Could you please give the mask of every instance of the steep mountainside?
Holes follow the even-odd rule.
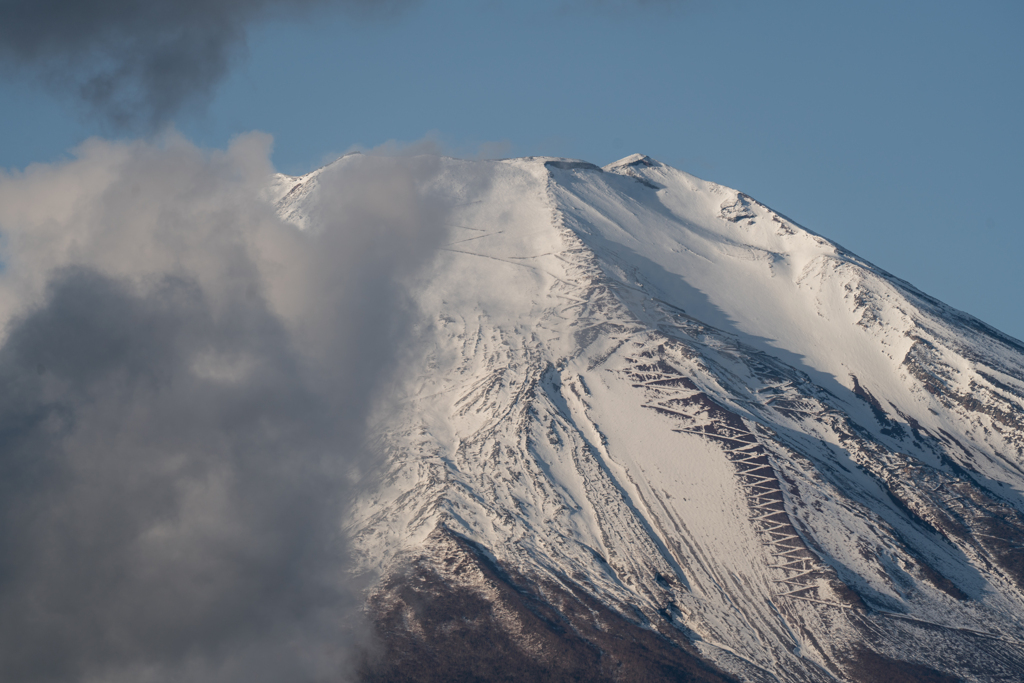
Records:
[[[387,656],[366,663],[365,676],[374,680],[747,680],[751,681],[1014,680],[1024,679],[1024,345],[924,294],[743,194],[636,155],[602,169],[583,162],[541,158],[488,162],[443,160],[428,189],[452,204],[449,242],[408,288],[419,310],[412,369],[396,389],[404,399],[378,426],[379,444],[388,455],[386,474],[355,510],[351,528],[364,568],[382,573],[368,604],[379,625]],[[318,173],[277,180],[278,210],[303,229],[317,229]],[[359,155],[335,163],[360,164]]]

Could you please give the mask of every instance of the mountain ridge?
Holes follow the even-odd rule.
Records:
[[[378,444],[387,458],[381,483],[357,504],[349,527],[365,570],[382,575],[369,604],[389,604],[391,634],[428,643],[425,616],[411,604],[409,562],[433,566],[423,594],[441,595],[458,585],[481,596],[480,614],[530,661],[553,663],[552,654],[532,648],[515,610],[494,598],[494,576],[463,584],[450,568],[490,562],[570,630],[581,634],[582,623],[566,605],[586,599],[706,660],[706,675],[751,680],[877,680],[879,670],[903,680],[1016,680],[1024,670],[1024,657],[1005,646],[1024,644],[1024,353],[1020,342],[933,298],[743,194],[636,154],[602,168],[586,162],[542,157],[486,162],[440,159],[421,191],[449,202],[449,237],[432,262],[406,284],[417,315],[414,358],[397,392],[405,397],[377,423]],[[297,179],[278,177],[268,195],[282,217],[307,230],[318,230],[319,177],[330,166]],[[592,664],[613,680],[630,678],[605,664]],[[667,668],[651,680],[673,680]]]

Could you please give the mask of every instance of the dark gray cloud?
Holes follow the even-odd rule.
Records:
[[[191,680],[317,680],[343,664],[332,660],[344,639],[351,595],[343,584],[344,548],[338,529],[340,495],[345,495],[345,458],[330,415],[296,373],[285,335],[258,298],[232,303],[229,315],[216,316],[196,283],[168,277],[137,295],[125,284],[86,268],[56,274],[49,287],[47,304],[16,325],[0,355],[0,382],[9,387],[0,404],[0,525],[0,635],[6,644],[0,657],[0,678],[22,681],[141,680],[158,670],[190,674]],[[241,381],[225,381],[195,371],[195,353],[246,359],[251,366]]]
[[[322,174],[317,229],[303,232],[278,220],[269,205],[256,199],[269,174],[267,139],[249,135],[226,152],[206,153],[176,139],[166,145],[89,143],[75,160],[0,178],[0,225],[3,267],[0,277],[0,483],[0,681],[197,682],[345,681],[346,663],[360,637],[358,584],[350,577],[343,528],[345,509],[378,457],[365,444],[367,419],[400,369],[411,320],[403,279],[427,263],[445,234],[445,206],[424,190],[437,173],[437,158],[358,158]]]
[[[339,6],[357,13],[390,12],[406,4],[406,0],[0,0],[0,63],[10,71],[27,71],[61,91],[73,93],[115,126],[126,128],[154,128],[189,104],[204,104],[243,50],[247,29],[252,23],[270,16],[294,17],[315,6]]]

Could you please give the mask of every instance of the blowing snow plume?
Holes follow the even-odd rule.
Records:
[[[0,679],[24,681],[316,681],[341,679],[356,639],[357,590],[346,577],[346,543],[340,528],[355,478],[375,464],[363,437],[371,405],[396,365],[407,325],[400,279],[426,260],[444,233],[445,206],[424,197],[424,186],[434,178],[436,159],[363,159],[320,175],[325,194],[318,231],[298,231],[257,198],[271,175],[265,136],[239,138],[226,152],[207,153],[177,139],[164,146],[89,142],[74,160],[0,178],[0,227],[3,237],[0,312],[5,331],[0,349],[0,618]]]
[[[5,0],[0,3],[0,65],[38,75],[62,92],[73,91],[94,111],[118,128],[154,128],[191,103],[205,103],[244,47],[247,27],[267,16],[293,16],[315,6],[341,6],[358,13],[391,10],[405,4],[404,0]]]

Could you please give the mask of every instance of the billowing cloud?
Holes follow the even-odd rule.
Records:
[[[348,575],[342,519],[356,480],[373,467],[375,455],[365,446],[368,415],[399,368],[410,323],[403,280],[427,263],[445,234],[445,205],[426,190],[437,173],[437,158],[353,158],[321,174],[317,227],[303,232],[279,220],[269,204],[258,199],[270,175],[268,138],[253,134],[236,141],[226,152],[204,152],[179,139],[164,144],[88,142],[74,160],[0,177],[0,384],[0,679],[13,681],[256,682],[345,680],[346,662],[359,638],[358,594]]]
[[[105,119],[119,127],[152,128],[169,119],[186,105],[205,102],[243,49],[248,26],[268,16],[297,16],[314,6],[340,6],[358,13],[390,12],[406,4],[407,0],[3,0],[0,4],[0,65],[10,70],[27,71],[62,91],[71,91]]]

